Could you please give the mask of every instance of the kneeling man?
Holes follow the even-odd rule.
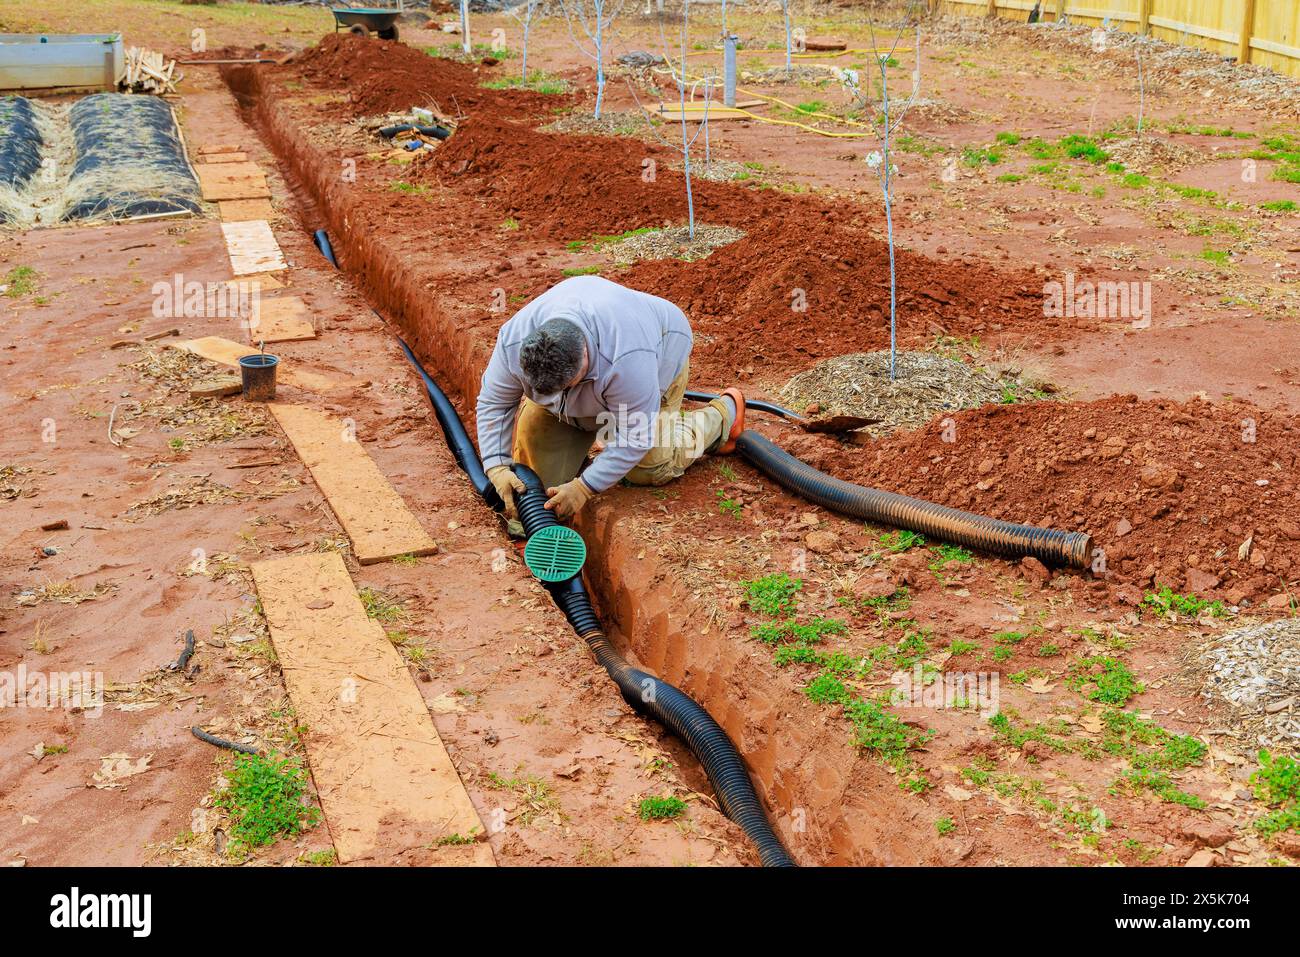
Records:
[[[502,326],[477,399],[478,445],[488,477],[507,505],[507,517],[517,518],[512,492],[524,488],[509,466],[515,461],[533,468],[547,487],[548,507],[561,519],[571,519],[595,496],[623,479],[638,485],[662,485],[682,475],[685,469],[706,452],[729,453],[744,426],[744,398],[738,389],[729,389],[707,406],[684,414],[680,408],[688,379],[693,336],[685,313],[667,300],[624,287],[598,276],[577,276],[561,282],[525,306]],[[581,469],[597,439],[602,447],[586,470]]]

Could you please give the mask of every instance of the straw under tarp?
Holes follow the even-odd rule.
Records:
[[[62,221],[96,218],[126,219],[140,216],[182,212],[200,212],[200,187],[187,161],[170,106],[165,101],[151,97],[117,94],[97,94],[78,101],[69,112],[75,158],[71,178],[64,193],[65,205]]]

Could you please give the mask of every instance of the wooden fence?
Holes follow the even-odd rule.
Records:
[[[1284,74],[1300,77],[1300,3],[1295,0],[1084,0],[1040,0],[1040,20],[1049,23],[1066,16],[1075,24],[1100,25],[1107,21],[1112,27],[1155,37],[1168,42],[1198,47],[1220,55],[1235,57],[1238,62],[1259,64]],[[940,0],[933,4],[947,13],[993,16],[1026,21],[1035,0]]]

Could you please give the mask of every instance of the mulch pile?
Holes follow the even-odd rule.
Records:
[[[327,34],[319,44],[294,60],[303,76],[349,93],[356,116],[371,116],[408,111],[415,106],[435,106],[446,115],[473,114],[477,110],[523,117],[549,111],[570,101],[572,96],[542,94],[525,90],[490,90],[479,85],[498,75],[490,70],[428,55],[401,42],[359,38],[349,33]]]
[[[1295,419],[1238,404],[1138,400],[1135,396],[1116,396],[1076,405],[1047,402],[989,407],[952,414],[956,442],[943,442],[944,418],[918,431],[883,439],[856,454],[826,441],[796,451],[842,478],[1006,520],[1092,533],[1095,546],[1104,550],[1108,577],[1119,599],[1136,603],[1143,589],[1158,585],[1238,605],[1243,598],[1258,602],[1280,593],[1283,579],[1293,591],[1300,572],[1300,500],[1295,477],[1300,458],[1300,427]],[[1273,603],[1285,608],[1284,594]]]
[[[871,353],[850,353],[823,361],[792,378],[777,394],[784,405],[807,415],[851,415],[877,420],[863,430],[873,436],[884,436],[902,429],[917,429],[941,414],[1000,402],[1004,389],[995,377],[983,369],[933,353],[901,351],[895,355],[895,378],[890,378],[890,353],[885,350]]]

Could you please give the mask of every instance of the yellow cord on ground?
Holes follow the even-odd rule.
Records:
[[[870,124],[865,123],[815,111],[803,111],[796,106],[779,98],[770,96],[745,88],[737,87],[737,92],[761,99],[776,104],[803,115],[827,120],[843,124],[870,130],[875,128]],[[847,136],[855,136],[863,134],[831,134],[809,127],[813,131],[828,135]],[[768,120],[772,122],[779,122],[774,120]]]
[[[835,138],[862,138],[866,133],[825,131],[793,120],[785,120],[762,116],[747,110],[736,108],[747,116],[763,123],[791,126],[826,137]]]

